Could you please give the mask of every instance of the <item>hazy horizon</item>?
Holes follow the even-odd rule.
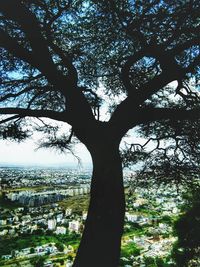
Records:
[[[73,166],[78,167],[80,164],[77,158],[75,158],[72,154],[68,153],[62,153],[62,154],[55,150],[46,149],[42,149],[36,150],[35,139],[31,139],[21,143],[11,142],[0,140],[0,166],[4,165],[8,166],[9,165],[43,166]],[[77,144],[74,149],[74,154],[80,158],[82,167],[86,166],[91,165],[91,158],[89,153],[85,147],[81,144]]]

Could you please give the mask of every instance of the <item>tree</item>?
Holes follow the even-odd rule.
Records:
[[[88,215],[79,249],[73,267],[93,266],[117,267],[119,261],[121,237],[123,232],[125,205],[122,170],[122,156],[124,160],[124,166],[141,161],[145,163],[143,170],[147,177],[158,177],[160,182],[175,180],[176,183],[187,182],[185,174],[190,174],[191,179],[196,179],[198,171],[199,147],[199,95],[198,90],[199,64],[199,1],[193,0],[184,1],[134,0],[104,1],[89,0],[85,1],[65,0],[0,0],[1,16],[1,66],[2,78],[1,83],[0,114],[2,115],[0,132],[3,139],[25,140],[34,130],[41,131],[49,137],[40,146],[47,147],[56,147],[62,150],[72,150],[71,144],[76,141],[74,136],[86,146],[91,155],[93,163],[93,172],[91,186],[91,195]],[[122,139],[130,129],[137,129],[139,134],[148,139],[143,143],[132,143],[120,152],[119,147]],[[71,131],[67,133],[59,132],[59,127],[42,119],[47,118],[71,125]],[[105,97],[113,103],[109,104],[110,118],[106,122],[100,119]],[[151,142],[156,147],[150,150],[148,146]],[[139,178],[143,181],[144,176],[140,173]],[[32,117],[37,119],[30,122]]]
[[[183,209],[183,213],[176,222],[174,226],[175,234],[177,235],[178,239],[173,248],[172,253],[173,258],[176,262],[176,266],[198,266],[200,262],[200,226],[199,222],[200,218],[200,197],[199,199],[200,187],[195,187],[190,190],[185,196],[185,205],[181,208]]]
[[[151,257],[145,257],[144,259],[146,266],[153,267],[164,267],[171,266],[166,263],[166,265],[164,261],[162,258],[156,257],[155,258]]]
[[[59,242],[55,244],[55,245],[60,252],[63,252],[64,250],[64,245],[61,243]]]
[[[33,247],[30,248],[30,252],[31,254],[35,253],[35,248]]]
[[[31,264],[33,264],[34,267],[43,267],[44,265],[44,261],[45,263],[46,257],[44,256],[38,256],[40,257],[36,257],[32,259],[31,258],[31,262],[30,260]]]

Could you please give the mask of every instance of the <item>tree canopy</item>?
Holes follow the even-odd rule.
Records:
[[[98,122],[105,95],[110,97],[109,109],[111,114],[109,122],[122,136],[130,129],[137,125],[142,126],[139,133],[155,142],[161,159],[167,159],[166,168],[171,161],[176,169],[176,161],[180,164],[189,165],[192,156],[193,165],[197,155],[199,135],[198,121],[199,115],[199,94],[198,90],[199,66],[199,5],[198,1],[129,1],[22,1],[2,1],[0,6],[2,11],[1,22],[1,86],[0,111],[1,115],[14,114],[14,116],[2,116],[1,125],[1,137],[6,138],[13,137],[18,140],[28,137],[28,130],[24,129],[26,117],[45,117],[66,122],[75,127],[83,124],[88,125],[89,120]],[[56,138],[57,127],[42,125],[34,129],[50,133],[54,133],[43,146],[54,145],[60,148],[68,148],[73,133]],[[133,143],[130,149],[122,154],[129,160],[144,159],[147,155],[144,150],[144,146],[138,146]],[[173,139],[173,144],[164,150],[160,142],[167,139]],[[192,125],[182,120],[197,120]],[[172,81],[177,81],[177,85],[169,86]],[[101,94],[97,92],[99,87],[103,88]],[[117,106],[121,95],[121,104]],[[169,151],[170,157],[166,158]],[[182,164],[178,158],[182,158]]]

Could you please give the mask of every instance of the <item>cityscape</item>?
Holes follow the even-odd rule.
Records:
[[[81,237],[87,215],[87,211],[89,200],[91,173],[91,169],[85,170],[69,169],[43,168],[1,167],[0,186],[1,191],[0,196],[0,237],[2,241],[0,244],[0,266],[8,267],[23,266],[43,266],[47,267],[62,266],[68,267],[72,266]],[[125,172],[125,182],[126,204],[124,235],[122,239],[120,265],[122,267],[143,266],[159,266],[151,263],[156,260],[165,263],[165,266],[175,266],[170,256],[173,245],[177,239],[173,231],[173,224],[180,213],[180,208],[183,203],[181,196],[176,192],[175,188],[155,187],[148,189],[132,187],[131,182],[132,172]]]

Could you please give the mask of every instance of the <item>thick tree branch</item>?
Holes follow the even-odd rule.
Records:
[[[142,86],[141,85],[141,89],[138,90],[137,101],[138,101],[138,105],[142,104],[144,101],[148,99],[154,94],[165,86],[173,81],[177,80],[184,77],[185,75],[185,71],[181,70],[181,68],[174,68],[174,66],[171,66],[171,69],[164,71],[159,75],[154,78],[150,81]]]
[[[187,42],[185,42],[183,43],[178,45],[170,50],[169,50],[171,55],[175,56],[179,54],[185,50],[191,48],[191,47],[196,45],[200,45],[200,36],[195,38],[185,41]]]
[[[131,128],[133,127],[133,120],[136,124],[137,118],[134,117],[137,116],[139,107],[141,104],[153,94],[157,92],[157,91],[165,86],[169,83],[175,80],[176,80],[177,75],[179,78],[180,74],[178,74],[172,70],[172,73],[171,71],[169,72],[165,71],[163,72],[158,76],[154,78],[149,82],[145,84],[142,88],[137,90],[134,94],[128,96],[125,100],[120,103],[114,112],[110,120],[111,125],[112,125],[118,129],[123,132],[123,134]]]
[[[15,57],[23,61],[28,63],[31,66],[39,70],[43,74],[38,75],[39,77],[44,75],[48,79],[50,83],[54,84],[58,81],[63,80],[63,76],[57,72],[56,68],[54,68],[54,70],[49,69],[48,64],[49,63],[42,59],[42,54],[41,56],[33,53],[34,52],[30,52],[17,43],[17,41],[9,36],[8,34],[1,30],[0,31],[0,47],[1,47],[5,49]],[[63,88],[59,88],[59,86],[57,86],[60,91],[64,94],[66,94],[66,90],[63,90]],[[66,78],[66,85],[68,81]]]
[[[130,81],[129,73],[131,67],[134,67],[134,64],[141,59],[146,56],[147,57],[153,57],[157,59],[159,62],[162,70],[165,74],[166,76],[166,72],[170,72],[174,71],[176,74],[180,69],[180,68],[176,62],[174,58],[174,57],[178,55],[185,50],[195,45],[199,45],[200,43],[200,39],[199,37],[195,37],[181,44],[180,44],[169,50],[165,50],[163,45],[158,45],[153,43],[148,45],[146,44],[143,48],[143,49],[139,51],[135,54],[127,58],[125,63],[121,70],[121,78],[124,85],[128,93],[132,93],[136,92],[134,87]],[[190,72],[194,65],[195,67],[199,62],[198,58],[194,59],[194,63],[184,70],[182,70],[182,73]],[[143,87],[143,85],[140,86]]]
[[[126,62],[122,68],[121,72],[121,76],[123,83],[127,90],[129,94],[133,94],[133,92],[135,97],[135,93],[140,94],[139,90],[140,90],[144,93],[143,94],[147,93],[148,95],[148,92],[144,92],[144,87],[148,86],[148,88],[152,86],[151,83],[154,83],[155,80],[157,84],[160,76],[162,80],[167,80],[162,78],[163,76],[167,76],[168,77],[171,72],[175,72],[175,74],[179,71],[179,67],[177,63],[175,62],[174,57],[170,52],[166,51],[159,45],[150,45],[145,47],[144,48],[144,49],[131,56],[128,57]],[[129,73],[131,67],[134,67],[134,64],[138,61],[144,57],[152,57],[159,61],[160,68],[162,69],[162,74],[149,81],[149,82],[145,84],[141,84],[139,89],[136,90],[130,81]]]
[[[32,86],[31,87],[27,87],[16,93],[9,93],[1,97],[0,98],[0,102],[2,102],[10,98],[16,98],[16,97],[28,92],[29,92],[34,89],[39,89],[42,87]]]
[[[6,33],[2,30],[0,28],[0,47],[4,48],[5,49],[13,55],[13,56],[18,58],[28,63],[32,66],[39,69],[39,67],[37,59],[33,57],[33,54],[27,50],[17,43],[17,41],[12,38]]]
[[[121,70],[121,78],[124,85],[128,93],[134,92],[135,90],[134,86],[131,84],[129,75],[130,69],[133,65],[135,63],[139,60],[145,56],[145,51],[140,51],[134,55],[130,56],[126,59],[126,63],[124,65]]]
[[[61,91],[67,100],[67,110],[71,115],[72,120],[76,125],[79,123],[84,124],[84,122],[90,123],[95,121],[92,111],[83,94],[77,87],[77,77],[73,80],[72,77],[68,77],[57,70],[56,66],[53,61],[49,52],[47,42],[42,35],[41,30],[36,17],[29,9],[18,0],[13,1],[11,0],[2,0],[0,3],[0,9],[5,16],[10,19],[18,23],[25,34],[32,48],[32,55],[34,55],[34,63],[29,58],[25,57],[22,53],[14,54],[18,57],[26,61],[32,65],[38,68],[41,72],[54,87]],[[9,44],[5,47],[8,51],[12,53],[17,53],[12,41],[11,45]],[[20,52],[24,52],[19,45],[16,45]],[[77,76],[75,69],[72,65],[74,76]],[[79,109],[80,113],[76,110]],[[35,62],[38,64],[35,66]],[[61,55],[60,50],[59,53]]]
[[[196,67],[200,65],[200,55],[196,57],[190,64],[186,69],[185,67],[185,73],[190,73],[194,71]]]
[[[53,41],[50,41],[49,46],[50,44],[50,46],[54,51],[61,59],[63,64],[67,67],[68,71],[68,75],[71,81],[74,81],[74,84],[77,84],[78,80],[78,74],[76,69],[73,65],[72,61],[70,60],[69,56],[67,56],[63,50],[55,44],[54,45]]]
[[[49,82],[55,85],[64,94],[66,94],[66,89],[59,88],[58,81],[63,81],[64,78],[67,85],[70,81],[65,77],[57,70],[49,52],[47,43],[42,35],[40,27],[34,14],[27,9],[20,1],[16,0],[17,1],[7,0],[2,0],[0,3],[0,10],[9,18],[15,21],[20,25],[21,29],[25,33],[28,40],[33,50],[30,52],[25,49],[20,45],[12,38],[7,34],[1,30],[1,46],[16,57],[28,63],[32,66],[36,68],[44,75],[45,75]]]
[[[9,18],[13,20],[19,24],[26,35],[27,38],[32,48],[34,56],[36,56],[38,61],[40,62],[40,68],[42,67],[43,72],[46,72],[45,69],[48,65],[49,72],[51,69],[51,71],[55,70],[55,66],[54,65],[49,51],[44,38],[43,37],[41,33],[41,30],[38,24],[38,22],[34,14],[27,9],[19,0],[11,1],[13,0],[2,0],[0,3],[0,10]]]
[[[157,76],[150,81],[143,85],[141,87],[138,91],[138,93],[135,97],[135,100],[136,98],[139,106],[141,104],[159,90],[171,82],[175,80],[180,80],[184,78],[187,73],[193,72],[195,68],[199,65],[200,61],[200,56],[197,56],[191,63],[187,68],[181,68],[175,61],[171,56],[170,54],[166,53],[166,54],[162,59],[162,65],[166,64],[165,68],[163,65],[163,70],[161,74]]]
[[[140,114],[138,118],[138,123],[144,123],[153,121],[170,120],[175,120],[173,121],[182,120],[187,120],[194,121],[198,119],[200,119],[200,108],[196,108],[189,110],[181,108],[142,108],[139,113]]]
[[[65,97],[69,100],[70,106],[73,106],[72,111],[76,118],[76,119],[73,120],[78,123],[79,119],[82,123],[84,121],[87,115],[88,115],[90,121],[94,119],[92,113],[92,112],[85,98],[80,90],[72,85],[73,82],[66,77],[65,77],[60,73],[56,70],[55,69],[53,73],[50,72],[49,74],[48,63],[45,68],[45,71],[41,74],[45,75],[49,82],[52,83],[57,90],[62,92]],[[10,37],[6,34],[4,36],[4,32],[2,32],[2,36],[0,44],[2,44],[3,47],[10,52],[15,56],[27,62],[31,65],[40,70],[39,62],[37,57],[33,57],[31,53],[27,51],[16,42]],[[82,113],[78,113],[77,110],[77,104],[75,103],[79,103],[79,110],[83,109],[82,110]]]
[[[45,117],[56,120],[65,122],[70,123],[70,119],[68,117],[66,112],[57,112],[49,110],[35,110],[19,108],[0,108],[0,114],[4,115],[13,114],[17,114],[18,117]]]
[[[12,79],[4,81],[2,81],[1,80],[0,85],[5,85],[3,86],[8,85],[8,86],[12,85],[27,84],[28,84],[32,82],[32,81],[36,81],[36,80],[41,78],[44,76],[41,74],[39,74],[35,76],[31,76],[34,74],[30,74],[30,77],[22,79]]]
[[[136,123],[136,119],[132,117],[139,113],[137,113],[140,106],[141,105],[154,94],[162,88],[171,82],[177,80],[181,80],[185,77],[187,73],[193,72],[195,68],[199,65],[200,56],[197,56],[190,65],[186,68],[181,68],[175,61],[171,54],[165,53],[164,52],[160,54],[160,52],[156,55],[157,52],[154,54],[160,61],[162,69],[162,73],[143,85],[141,85],[141,88],[134,91],[134,94],[130,94],[116,109],[113,114],[109,122],[115,127],[124,133],[129,129],[133,127],[132,124]]]
[[[50,42],[43,37],[41,30],[42,30],[39,25],[37,19],[33,13],[29,11],[26,7],[17,0],[16,1],[8,0],[2,0],[0,4],[0,8],[5,15],[9,18],[15,21],[20,25],[26,36],[32,48],[32,53],[32,57],[35,62],[29,60],[28,62],[36,67],[50,80],[55,76],[56,72],[58,75],[58,72],[50,54],[48,47],[51,46],[54,51],[59,55],[68,69],[70,82],[76,84],[77,84],[77,72],[75,68],[72,63],[62,50],[52,42]],[[14,52],[17,57],[21,58],[19,52],[17,55],[15,49],[17,48],[13,47],[12,51],[8,49],[12,54]],[[59,80],[61,75],[55,78]],[[13,42],[14,45],[14,40],[8,40]],[[21,47],[17,44],[19,49]],[[24,56],[23,60],[26,59]],[[65,7],[63,10],[67,9]]]

